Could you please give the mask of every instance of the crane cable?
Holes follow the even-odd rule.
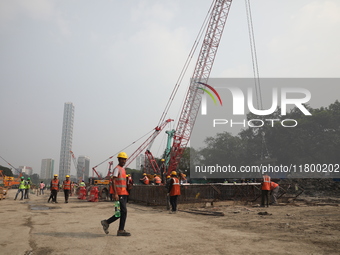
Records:
[[[263,111],[263,107],[262,96],[260,78],[258,64],[257,57],[257,53],[256,49],[254,31],[252,17],[250,2],[250,0],[245,0],[246,10],[247,15],[248,27],[250,42],[252,60],[254,79],[255,85],[255,89],[257,104],[257,108]],[[261,139],[262,144],[261,151],[261,160],[267,155],[268,156],[270,157],[269,151],[266,143],[265,134],[264,132],[261,132],[262,140]],[[264,149],[266,153],[266,154],[265,156],[264,154]]]
[[[102,162],[98,164],[94,167],[92,168],[97,168],[99,166],[112,158],[120,152],[123,151],[131,146],[143,138],[148,135],[152,132],[154,132],[154,129],[153,129],[147,133],[133,142],[127,146],[120,150],[116,153],[103,161]]]
[[[208,18],[210,15],[211,11],[213,7],[214,1],[212,1],[212,3],[210,7],[202,25],[197,36],[188,56],[183,67],[172,92],[163,112],[158,125],[159,125],[164,122],[165,119],[172,104],[178,90],[189,66],[194,54],[203,35],[203,32],[207,26],[208,22]]]
[[[254,31],[252,17],[250,2],[250,0],[245,0],[247,16],[248,26],[249,35],[250,41],[251,53],[253,69],[255,85],[256,96],[257,102],[257,108],[262,110],[263,108],[261,90],[260,78],[257,57],[257,53],[256,49]]]

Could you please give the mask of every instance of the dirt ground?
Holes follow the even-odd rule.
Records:
[[[6,199],[0,201],[1,232],[0,245],[0,254],[22,255],[71,254],[217,254],[340,254],[340,203],[314,200],[301,200],[297,202],[264,208],[238,204],[230,201],[217,203],[207,208],[197,208],[192,211],[182,205],[182,210],[175,214],[170,214],[162,207],[150,207],[133,203],[128,203],[128,214],[126,229],[133,235],[129,237],[116,237],[118,222],[111,224],[108,235],[104,234],[100,221],[109,218],[113,212],[113,206],[111,202],[94,202],[81,201],[72,196],[68,204],[64,203],[63,193],[58,194],[58,204],[47,203],[48,195],[39,196],[31,195],[29,200],[13,200],[16,190],[10,190]],[[225,216],[202,215],[201,213],[219,212]]]

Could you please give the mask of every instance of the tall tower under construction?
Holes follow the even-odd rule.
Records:
[[[69,102],[68,102],[64,104],[63,126],[62,127],[61,149],[60,153],[59,172],[60,177],[58,177],[62,180],[65,179],[65,175],[70,175],[71,163],[71,154],[70,152],[72,149],[73,125],[74,121],[74,107],[73,103]]]

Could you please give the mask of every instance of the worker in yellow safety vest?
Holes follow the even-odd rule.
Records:
[[[26,183],[23,176],[22,175],[18,190],[17,192],[14,200],[16,200],[19,193],[21,193],[21,199],[19,200],[23,200],[24,199],[25,183]]]

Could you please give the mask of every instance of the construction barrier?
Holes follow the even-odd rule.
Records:
[[[78,199],[85,200],[86,200],[87,192],[86,187],[81,187],[80,186],[79,191]]]
[[[98,187],[96,186],[92,186],[90,190],[89,202],[98,202],[98,193],[99,195]]]

